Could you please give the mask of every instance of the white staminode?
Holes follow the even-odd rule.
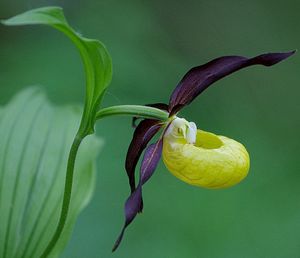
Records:
[[[177,138],[175,139],[181,138],[185,138],[187,142],[187,143],[194,144],[196,140],[197,128],[196,124],[193,122],[189,122],[186,120],[185,119],[176,117],[171,123],[168,128],[165,134],[165,137],[172,138]]]
[[[197,128],[196,124],[193,122],[189,122],[189,124],[187,130],[186,138],[188,143],[190,143],[194,144],[196,142]]]

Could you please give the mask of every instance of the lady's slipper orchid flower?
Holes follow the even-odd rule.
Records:
[[[263,54],[252,58],[248,58],[240,56],[226,56],[215,59],[203,65],[195,67],[188,71],[171,94],[169,105],[160,103],[149,105],[163,110],[169,113],[169,120],[166,122],[150,119],[145,119],[140,122],[136,128],[128,150],[125,167],[127,172],[131,189],[131,194],[125,204],[125,223],[121,232],[113,248],[113,251],[117,249],[121,241],[126,228],[143,208],[142,193],[142,187],[152,175],[161,157],[169,171],[178,178],[187,183],[212,189],[230,187],[240,182],[247,175],[249,168],[249,156],[244,146],[234,140],[197,129],[196,124],[181,118],[177,117],[177,113],[185,106],[189,104],[201,93],[212,84],[218,80],[232,73],[248,66],[257,65],[271,66],[287,58],[295,53],[295,51],[284,53],[273,53]],[[145,153],[141,165],[138,185],[135,184],[135,170],[138,160],[145,149]],[[149,145],[147,144],[162,127],[163,131],[157,142]]]

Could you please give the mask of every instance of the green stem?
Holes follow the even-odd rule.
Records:
[[[62,207],[59,222],[57,226],[56,230],[51,240],[41,256],[41,258],[47,258],[55,246],[64,228],[67,218],[68,215],[71,198],[72,189],[73,183],[73,178],[75,162],[78,150],[81,143],[84,137],[83,135],[79,135],[77,134],[73,141],[69,154],[66,174],[64,191]]]
[[[63,231],[64,227],[66,223],[70,205],[73,182],[73,179],[75,163],[79,147],[86,134],[82,133],[79,131],[73,141],[69,154],[66,173],[64,190],[63,201],[59,221],[57,227],[53,236],[40,258],[47,258],[50,253],[51,253]],[[168,113],[159,109],[145,106],[131,105],[122,105],[118,106],[114,106],[102,109],[96,113],[96,121],[105,117],[117,115],[127,115],[136,116],[144,118],[150,118],[165,121],[168,119]]]
[[[97,112],[96,117],[97,120],[102,118],[104,117],[116,115],[127,115],[140,117],[147,118],[158,119],[156,120],[166,121],[168,118],[168,113],[159,109],[151,107],[138,105],[120,105],[118,106],[114,106],[106,108],[104,108]]]

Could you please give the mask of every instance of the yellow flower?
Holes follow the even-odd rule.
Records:
[[[232,186],[238,183],[246,177],[248,173],[250,164],[249,154],[242,144],[232,139],[201,130],[195,130],[195,123],[188,123],[185,119],[175,118],[167,130],[163,140],[163,150],[162,155],[164,163],[170,172],[179,179],[189,184],[212,189],[225,188]]]
[[[234,185],[238,183],[246,177],[250,166],[249,156],[244,146],[236,141],[226,137],[217,135],[201,130],[197,130],[196,124],[177,117],[180,110],[190,103],[213,83],[243,68],[255,65],[271,66],[287,58],[295,53],[295,51],[284,53],[271,53],[259,55],[252,58],[248,58],[240,56],[226,56],[215,59],[203,65],[198,66],[191,69],[186,73],[173,91],[170,97],[169,104],[157,103],[148,105],[162,110],[168,113],[169,121],[163,121],[152,119],[144,119],[136,127],[132,140],[129,146],[126,158],[125,166],[129,181],[131,193],[125,203],[124,211],[125,215],[125,222],[121,232],[113,247],[113,251],[117,249],[123,237],[126,228],[143,209],[142,186],[150,179],[154,172],[162,154],[164,163],[170,172],[175,176],[186,183],[211,189],[226,188]],[[141,163],[139,181],[137,186],[135,180],[135,169],[139,159],[145,149],[144,156]],[[162,127],[164,130],[157,142],[148,145],[152,138],[158,133]],[[137,118],[133,118],[133,124],[134,126]]]

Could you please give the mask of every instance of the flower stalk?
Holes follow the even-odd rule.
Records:
[[[60,237],[61,233],[62,233],[66,223],[69,211],[72,191],[73,184],[73,180],[75,164],[76,159],[80,145],[85,136],[83,135],[77,134],[74,139],[70,150],[68,160],[66,173],[64,190],[62,207],[59,221],[55,232],[51,240],[48,244],[46,248],[41,256],[41,258],[47,258],[48,256],[52,251]]]
[[[157,108],[147,106],[135,105],[120,105],[116,106],[113,106],[101,109],[101,110],[97,112],[96,117],[97,120],[101,119],[108,116],[120,115],[133,116],[144,118],[153,119],[163,121],[167,121],[169,114],[166,112]]]

